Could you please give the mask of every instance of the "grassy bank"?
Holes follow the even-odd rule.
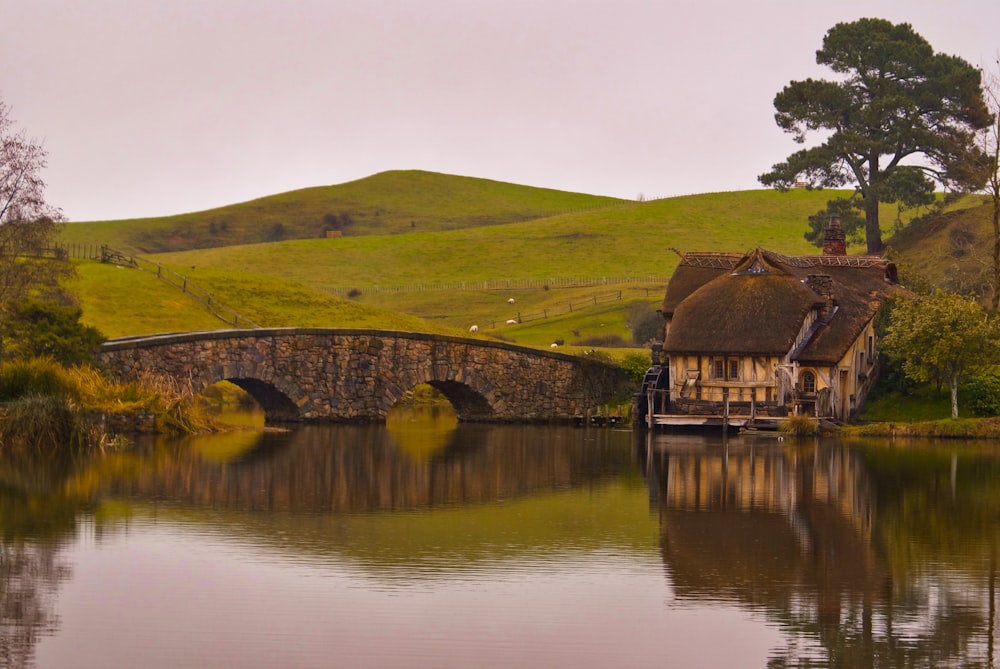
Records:
[[[839,434],[846,437],[913,438],[970,439],[1000,439],[1000,417],[966,418],[903,422],[891,421],[853,425],[842,428]]]
[[[879,388],[868,403],[857,424],[843,427],[839,433],[844,436],[894,438],[1000,439],[1000,417],[967,417],[951,418],[950,394],[945,390],[940,390],[931,383],[915,387],[906,393],[895,390],[881,392]],[[960,397],[960,412],[964,406]]]
[[[65,367],[48,357],[0,363],[0,451],[11,453],[53,454],[63,452],[83,452],[106,449],[121,445],[114,426],[136,426],[135,417],[145,417],[145,429],[169,433],[191,433],[213,429],[213,423],[202,410],[192,391],[168,379],[148,377],[132,383],[120,383],[108,380],[91,366]]]

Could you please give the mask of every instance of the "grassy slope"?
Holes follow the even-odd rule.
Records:
[[[982,273],[990,266],[993,235],[991,219],[991,206],[981,196],[969,196],[942,216],[936,217],[905,228],[891,238],[888,242],[911,269],[933,285],[960,292],[974,291],[983,295]]]
[[[821,208],[834,193],[799,190],[783,193],[766,190],[707,194],[636,203],[423,172],[390,172],[339,186],[297,191],[192,216],[237,215],[265,230],[269,221],[314,217],[334,201],[357,212],[379,212],[380,223],[358,223],[355,232],[369,235],[236,246],[157,255],[154,259],[171,266],[245,316],[265,326],[296,325],[375,327],[455,333],[475,322],[484,331],[523,343],[545,345],[554,340],[617,334],[628,339],[623,312],[636,299],[655,307],[679,257],[671,250],[744,251],[759,246],[790,254],[817,252],[803,238],[806,217]],[[187,296],[142,274],[83,262],[79,276],[86,320],[111,336],[151,332],[228,327]],[[649,283],[510,291],[440,290],[371,293],[350,302],[335,296],[346,289],[504,279],[592,278],[649,275],[659,278]],[[169,238],[176,218],[70,225],[63,239],[118,245],[140,233]],[[508,327],[504,322],[521,314],[534,317],[547,310],[550,317]],[[620,290],[623,299],[608,305],[604,299]],[[887,210],[882,213],[889,222],[896,212]],[[542,217],[513,223],[530,215]]]
[[[537,279],[642,275],[669,276],[679,257],[670,250],[723,250],[746,251],[758,245],[786,253],[815,253],[802,236],[804,218],[822,206],[829,194],[801,191],[778,193],[771,191],[747,191],[682,197],[581,212],[504,225],[383,237],[378,236],[309,240],[162,254],[156,260],[176,267],[250,268],[323,289],[380,286],[401,286],[508,278]]]
[[[423,317],[441,325],[464,329],[476,323],[485,331],[521,314],[554,313],[548,322],[499,327],[502,336],[527,344],[547,345],[556,339],[571,340],[614,332],[628,340],[622,312],[630,299],[645,299],[653,309],[662,297],[663,286],[679,259],[670,247],[685,250],[748,250],[758,245],[791,254],[816,252],[802,237],[804,218],[823,206],[830,193],[794,191],[785,194],[764,190],[681,197],[579,212],[526,222],[442,232],[415,233],[397,236],[306,240],[157,255],[157,259],[214,291],[225,272],[242,273],[244,268],[326,292],[377,286],[392,287],[512,278],[546,280],[556,278],[655,276],[660,280],[631,286],[595,286],[572,289],[502,291],[437,290],[366,294],[358,302]],[[620,289],[625,290],[616,318],[590,316],[587,311],[567,315],[568,305],[603,300]],[[509,296],[517,299],[514,308],[506,304]]]
[[[349,214],[354,223],[344,230],[344,236],[396,234],[502,224],[533,219],[559,213],[612,205],[622,202],[618,199],[510,184],[488,180],[418,171],[391,171],[343,184],[302,189],[206,211],[159,218],[77,223],[66,225],[60,239],[67,244],[105,244],[130,253],[154,253],[177,250],[274,241],[276,225],[281,227],[284,239],[325,238],[324,216]]]
[[[231,326],[215,317],[200,303],[185,293],[159,280],[151,273],[88,262],[78,263],[75,283],[84,311],[83,322],[96,327],[109,337],[181,331],[224,329]],[[355,303],[285,281],[237,273],[226,272],[212,284],[212,295],[227,305],[237,305],[241,315],[266,326],[364,327],[448,334],[460,334],[457,330],[413,316]]]

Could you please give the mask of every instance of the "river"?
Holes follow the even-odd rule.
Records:
[[[132,451],[72,462],[0,461],[0,667],[589,667],[994,666],[997,554],[1000,523],[1000,451],[984,444],[857,442],[635,433],[609,428],[456,425],[452,422],[401,417],[384,426],[307,426],[288,431],[243,431],[183,440],[142,441]]]

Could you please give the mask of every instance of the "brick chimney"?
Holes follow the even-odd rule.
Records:
[[[820,309],[819,318],[822,322],[828,320],[832,315],[834,310],[833,287],[832,279],[830,275],[822,274],[811,274],[807,276],[805,281],[806,285],[819,295],[824,301],[823,305]]]
[[[846,236],[841,226],[840,218],[837,216],[832,216],[824,233],[823,255],[838,256],[846,256]]]

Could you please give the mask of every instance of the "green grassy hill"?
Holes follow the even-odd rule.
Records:
[[[804,239],[808,218],[837,193],[801,190],[780,193],[768,190],[705,194],[643,202],[632,202],[424,172],[389,172],[343,185],[296,191],[202,213],[167,218],[68,225],[61,238],[64,243],[107,244],[135,254],[137,248],[171,248],[215,244],[210,248],[141,255],[168,267],[212,294],[214,299],[263,326],[373,327],[458,334],[477,324],[481,334],[541,347],[559,339],[568,344],[613,335],[630,339],[625,313],[639,303],[655,309],[679,257],[676,251],[745,251],[759,246],[787,254],[817,253]],[[187,295],[157,280],[155,274],[81,261],[79,284],[85,320],[110,336],[229,327]],[[273,224],[304,231],[327,210],[350,212],[354,222],[344,237],[234,244],[265,233]],[[890,242],[902,258],[919,257],[921,265],[936,266],[942,243],[931,243],[926,257],[917,255],[935,225],[923,224],[896,235]],[[972,206],[937,233],[955,236],[979,211]],[[882,215],[890,228],[897,212],[888,206]],[[179,235],[181,221],[191,226]]]
[[[340,229],[343,236],[384,235],[498,225],[568,212],[616,205],[624,201],[618,199],[503,183],[489,180],[417,171],[391,171],[343,184],[302,189],[210,210],[167,217],[67,224],[60,240],[67,245],[108,245],[125,252],[145,254],[296,239],[325,238],[329,229]]]
[[[214,315],[190,294],[158,279],[155,273],[94,262],[78,262],[74,286],[80,296],[84,313],[82,321],[97,328],[108,337],[114,337],[171,332],[223,329],[232,326]],[[458,330],[414,316],[343,299],[284,280],[237,272],[224,272],[217,276],[209,292],[217,299],[251,321],[271,327],[343,327],[388,329],[446,334],[464,334]]]
[[[910,275],[922,282],[954,292],[973,293],[986,297],[990,292],[987,276],[991,266],[994,233],[992,229],[992,206],[984,196],[968,196],[957,206],[940,215],[919,220],[899,231],[888,242]]]

